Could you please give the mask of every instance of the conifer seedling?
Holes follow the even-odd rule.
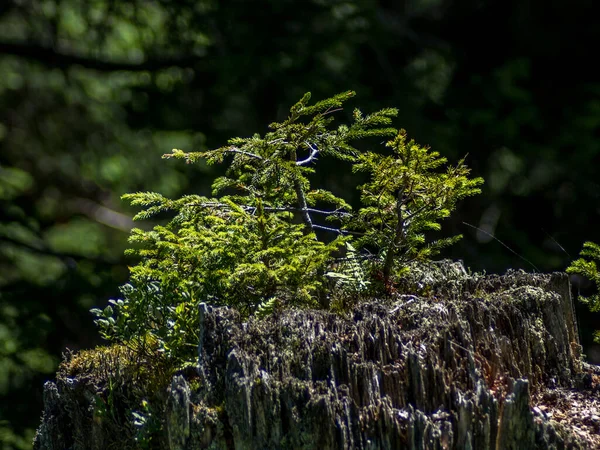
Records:
[[[455,242],[460,236],[429,241],[426,232],[440,229],[440,222],[451,214],[459,200],[478,193],[482,178],[470,178],[464,160],[444,170],[446,159],[408,139],[405,131],[390,127],[397,110],[390,107],[367,115],[355,108],[350,125],[335,125],[335,118],[355,92],[345,92],[310,106],[308,93],[292,107],[285,121],[272,123],[265,134],[230,139],[224,147],[203,152],[186,152],[176,149],[163,157],[182,159],[189,163],[200,161],[228,164],[226,174],[213,180],[212,197],[189,195],[172,200],[153,192],[127,193],[123,198],[144,209],[134,217],[143,221],[166,211],[173,218],[165,225],[158,225],[149,231],[133,229],[129,241],[137,247],[128,251],[140,260],[131,270],[131,280],[122,290],[123,299],[115,300],[104,310],[94,309],[103,337],[116,342],[150,339],[171,357],[184,361],[194,357],[197,341],[198,318],[197,305],[201,302],[237,308],[242,315],[266,316],[281,308],[329,308],[335,296],[390,295],[394,282],[405,273],[410,261],[431,259],[442,248]],[[356,171],[365,172],[371,178],[359,188],[363,205],[355,212],[343,197],[311,185],[310,176],[324,157],[346,161]],[[356,145],[358,141],[375,137],[378,142],[389,140],[386,147],[361,152]],[[340,249],[346,249],[344,258],[339,257]],[[365,142],[372,147],[372,138]]]
[[[581,257],[572,262],[566,270],[567,273],[583,276],[593,282],[597,289],[600,289],[600,272],[596,263],[600,262],[600,246],[590,241],[584,243],[583,248],[580,253]],[[579,301],[585,304],[591,312],[600,312],[600,292],[588,297],[580,295],[578,297]],[[594,341],[600,344],[600,331],[596,330],[594,334]]]

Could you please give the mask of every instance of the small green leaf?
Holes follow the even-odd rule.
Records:
[[[102,314],[103,314],[104,317],[111,317],[113,314],[113,308],[109,305],[107,306],[106,306]]]

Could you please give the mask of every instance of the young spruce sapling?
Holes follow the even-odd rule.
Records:
[[[368,115],[355,108],[351,124],[334,126],[335,116],[355,93],[346,92],[311,105],[309,93],[292,107],[285,121],[270,124],[267,134],[234,138],[219,149],[191,153],[175,150],[163,157],[183,159],[187,162],[228,163],[225,176],[216,178],[212,186],[212,197],[189,195],[173,200],[153,192],[139,192],[122,196],[143,209],[134,219],[148,219],[165,210],[172,215],[171,221],[147,231],[134,228],[129,241],[137,247],[128,251],[139,258],[139,263],[131,268],[131,282],[122,288],[123,299],[115,300],[104,310],[94,309],[103,337],[116,342],[150,339],[169,355],[182,360],[192,358],[197,341],[198,318],[197,305],[201,302],[237,308],[244,315],[266,315],[280,307],[328,308],[337,288],[354,297],[367,292],[372,296],[389,294],[394,281],[404,273],[410,261],[431,259],[442,247],[454,243],[460,236],[432,241],[427,240],[426,231],[440,229],[440,222],[451,213],[462,198],[479,193],[480,178],[468,179],[469,171],[463,160],[441,172],[447,161],[438,154],[407,140],[405,132],[390,127],[397,110],[390,107]],[[356,213],[345,200],[326,190],[312,187],[310,178],[320,157],[330,157],[349,162],[355,171],[366,172],[371,179],[359,188],[363,205]],[[356,141],[373,137],[387,139],[391,154],[368,151],[363,153],[354,146]],[[348,250],[341,260],[335,257],[343,246]]]

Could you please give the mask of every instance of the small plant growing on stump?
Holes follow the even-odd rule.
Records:
[[[173,214],[170,221],[149,231],[134,229],[129,241],[139,247],[128,252],[139,257],[140,262],[131,269],[131,282],[122,289],[123,299],[115,300],[104,310],[94,309],[103,337],[118,342],[149,339],[160,343],[161,350],[182,361],[193,357],[197,343],[197,304],[203,302],[237,308],[243,314],[265,316],[280,308],[299,307],[329,307],[336,290],[347,296],[390,294],[393,282],[404,273],[409,262],[430,259],[442,248],[455,242],[460,236],[428,242],[426,232],[440,229],[440,221],[449,216],[460,199],[480,192],[481,178],[468,179],[469,171],[462,159],[458,165],[439,172],[446,162],[439,154],[408,140],[405,132],[389,127],[398,110],[389,108],[367,115],[355,108],[351,125],[333,126],[335,115],[355,93],[346,92],[311,105],[309,93],[290,109],[290,115],[282,122],[272,123],[265,135],[231,139],[226,146],[211,151],[187,153],[177,149],[163,157],[183,159],[187,162],[228,163],[227,173],[213,182],[213,197],[190,195],[174,200],[152,192],[128,193],[124,198],[145,209],[135,216],[136,220],[147,219],[165,211]],[[354,170],[368,173],[371,180],[359,187],[363,204],[356,214],[345,200],[328,191],[311,187],[310,178],[320,157],[335,158],[352,164]],[[355,141],[373,137],[391,139],[387,144],[393,154],[385,156],[374,151],[360,152],[355,146]],[[345,248],[345,258],[335,257]]]
[[[592,242],[585,242],[580,253],[581,258],[574,260],[566,270],[567,273],[580,275],[589,279],[600,289],[600,273],[597,264],[600,260],[600,246]],[[578,300],[587,305],[591,312],[596,312],[600,311],[600,293],[597,293],[587,297],[579,295]],[[596,330],[594,334],[594,341],[600,344],[600,330]]]
[[[388,293],[394,276],[399,276],[408,269],[408,263],[417,260],[426,260],[439,253],[441,249],[458,241],[463,236],[459,235],[453,237],[427,241],[425,233],[431,230],[441,230],[440,221],[449,216],[459,200],[480,192],[479,185],[484,181],[480,178],[468,179],[470,171],[462,159],[456,166],[450,167],[443,174],[435,171],[448,161],[426,147],[419,146],[413,140],[407,141],[406,131],[402,130],[387,145],[394,152],[387,157],[379,153],[367,152],[359,155],[353,170],[369,172],[371,181],[359,187],[363,207],[348,221],[351,228],[365,231],[357,240],[359,248],[373,248],[378,254],[374,265]]]

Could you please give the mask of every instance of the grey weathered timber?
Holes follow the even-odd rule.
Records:
[[[152,443],[158,448],[188,450],[204,448],[221,449],[510,449],[588,449],[582,438],[531,410],[531,396],[549,387],[577,387],[583,370],[567,274],[559,273],[546,275],[511,272],[504,276],[470,277],[458,265],[448,265],[431,278],[428,274],[415,275],[414,286],[428,295],[399,295],[391,301],[370,301],[355,307],[347,317],[321,311],[285,311],[264,319],[243,321],[235,310],[200,304],[199,366],[192,376],[175,375],[164,395],[164,417]],[[100,442],[107,448],[137,448],[132,437],[121,435],[121,447],[114,445],[114,438],[92,424],[94,406],[82,393],[91,388],[82,380],[69,384],[59,377],[56,384],[48,383],[45,388],[45,412],[35,443],[36,449],[88,449]]]

